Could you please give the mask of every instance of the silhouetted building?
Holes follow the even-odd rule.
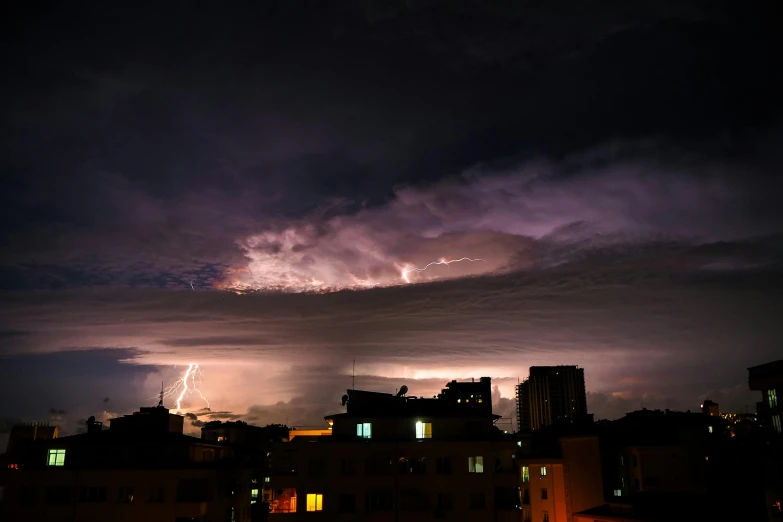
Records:
[[[143,408],[136,414],[113,419],[109,430],[89,428],[87,433],[56,438],[37,439],[21,451],[13,449],[5,454],[6,466],[0,473],[0,486],[4,497],[0,505],[0,520],[82,521],[93,520],[164,522],[179,520],[251,522],[251,484],[254,474],[251,468],[242,466],[235,448],[207,442],[182,434],[182,424],[165,407]]]
[[[289,435],[289,427],[282,425],[272,425],[261,427],[248,424],[242,421],[230,421],[226,422],[216,421],[205,423],[201,430],[201,440],[221,443],[238,445],[247,447],[263,445],[267,443],[278,442],[287,442]]]
[[[532,431],[560,422],[574,422],[587,417],[587,411],[584,370],[575,366],[532,366],[530,370],[529,377],[517,386],[518,430],[523,432]]]
[[[519,521],[520,511],[519,472],[515,462],[516,439],[494,426],[499,417],[491,412],[491,379],[483,378],[478,382],[450,382],[437,398],[408,397],[406,386],[396,394],[349,389],[343,399],[346,412],[324,417],[331,428],[328,436],[296,435],[289,443],[278,445],[272,452],[270,477],[263,489],[263,499],[270,503],[270,518],[279,513],[296,513],[294,520],[310,520],[320,512],[323,520],[476,520]]]
[[[783,391],[783,359],[749,368],[749,389],[762,392],[762,401],[757,404],[757,413],[764,427],[779,436],[783,431],[782,421],[783,417],[783,397],[778,398],[778,391]]]
[[[762,391],[762,400],[757,405],[757,417],[764,435],[765,449],[764,459],[766,465],[763,471],[766,493],[766,502],[770,519],[783,519],[783,428],[781,424],[783,420],[783,398],[779,398],[779,393],[783,388],[783,359],[749,368],[749,386],[751,390]]]
[[[58,427],[47,424],[39,423],[21,423],[13,426],[10,432],[7,448],[7,452],[19,451],[19,448],[25,446],[30,443],[36,441],[56,439],[59,433]]]
[[[703,401],[701,407],[702,413],[713,416],[720,416],[719,405],[716,403],[708,399]]]

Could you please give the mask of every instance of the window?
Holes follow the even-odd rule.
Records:
[[[546,476],[547,474],[547,470],[546,466],[541,466],[540,471],[540,476]]]
[[[529,466],[522,466],[522,468],[521,479],[523,483],[528,483],[530,480],[530,473]]]
[[[91,486],[92,487],[85,486],[79,487],[78,502],[105,502],[107,496],[105,487]]]
[[[416,438],[419,439],[432,438],[432,427],[431,423],[425,422],[416,422],[415,426],[416,432]]]
[[[391,511],[394,506],[394,497],[393,490],[385,489],[378,489],[380,490],[367,491],[365,501],[366,510],[370,512],[378,512]]]
[[[469,473],[483,473],[484,469],[483,462],[483,456],[478,456],[474,457],[468,457],[469,463]]]
[[[65,504],[70,503],[71,499],[71,491],[69,487],[63,486],[49,486],[46,490],[46,499],[47,503],[54,504]]]
[[[448,511],[453,510],[453,493],[439,493],[437,496],[437,509],[443,511]]]
[[[265,483],[269,483],[271,481],[271,477],[264,477],[264,481]]]
[[[339,499],[339,511],[342,513],[352,513],[356,511],[356,498],[355,494],[340,494]]]
[[[530,501],[529,488],[524,488],[522,492],[523,493],[522,498],[522,504],[525,505],[529,505]]]
[[[127,487],[119,487],[118,492],[117,503],[132,503],[134,499],[134,495],[133,488],[125,486]]]
[[[225,442],[227,437],[220,435],[218,436],[217,437],[217,441],[220,442]]]
[[[64,466],[65,455],[66,449],[49,449],[48,452],[47,466]]]
[[[542,514],[542,522],[549,522],[549,517],[548,512],[544,511]]]
[[[485,493],[471,493],[469,499],[469,508],[472,510],[477,510],[484,509],[486,504],[485,499]]]
[[[614,489],[613,492],[615,497],[621,497],[622,495],[622,489]]]
[[[399,472],[403,474],[426,474],[426,458],[422,457],[418,458],[409,458],[401,457],[399,460]]]
[[[777,400],[776,391],[775,389],[771,389],[767,391],[768,398],[768,402],[770,407],[776,407],[778,403]]]
[[[547,500],[548,498],[548,493],[546,488],[542,488],[541,491],[541,499],[543,500]]]
[[[776,415],[772,416],[773,427],[774,429],[777,433],[781,433],[782,429],[781,423],[781,419],[780,415]]]
[[[323,495],[316,493],[308,493],[306,497],[306,510],[309,512],[322,511],[323,507],[322,505],[323,499]]]
[[[165,498],[165,490],[163,486],[151,486],[149,493],[149,503],[157,503],[164,502]]]
[[[622,456],[620,456],[620,466],[624,466],[624,457]]]
[[[371,437],[371,423],[357,423],[357,436],[361,438],[370,439]]]
[[[450,457],[438,457],[436,463],[436,474],[452,474],[452,465]]]
[[[252,488],[251,491],[251,505],[257,503],[258,496],[260,491],[256,488]]]
[[[708,431],[709,433],[713,433],[713,428],[712,426],[708,426]]]
[[[399,495],[399,508],[403,511],[425,511],[429,509],[429,498],[426,492],[419,489],[401,489]]]

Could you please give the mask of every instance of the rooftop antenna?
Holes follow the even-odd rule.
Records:
[[[353,360],[352,380],[352,390],[356,389],[355,388],[355,357]]]
[[[160,397],[158,405],[158,407],[163,407],[164,387],[164,381],[162,380],[161,386]]]

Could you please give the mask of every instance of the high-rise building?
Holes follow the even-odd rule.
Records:
[[[587,415],[586,394],[585,389],[584,370],[575,366],[532,366],[530,372],[529,377],[517,386],[517,399],[518,427],[519,431],[533,431],[560,422],[571,422]]]

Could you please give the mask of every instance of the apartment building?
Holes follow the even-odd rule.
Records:
[[[587,416],[587,411],[584,370],[575,366],[530,366],[529,377],[517,386],[518,431],[523,432],[534,431],[558,423],[572,423]]]
[[[72,436],[31,439],[18,436],[9,447],[0,476],[3,497],[0,506],[0,516],[7,521],[36,520],[58,522],[128,521],[163,522],[222,521],[249,522],[251,518],[251,490],[247,486],[255,479],[252,468],[240,465],[235,448],[183,435],[183,417],[172,414],[165,407],[143,408],[134,414],[112,420],[108,431],[92,419],[88,420],[87,433]]]
[[[269,495],[271,518],[288,513],[301,520],[454,520],[521,521],[521,504],[515,439],[493,425],[500,417],[492,414],[490,378],[483,378],[476,382],[459,383],[452,380],[437,398],[406,397],[404,389],[396,395],[349,389],[343,399],[347,411],[325,417],[331,428],[329,436],[298,435],[287,444],[279,444],[271,460],[271,473],[263,495]]]

